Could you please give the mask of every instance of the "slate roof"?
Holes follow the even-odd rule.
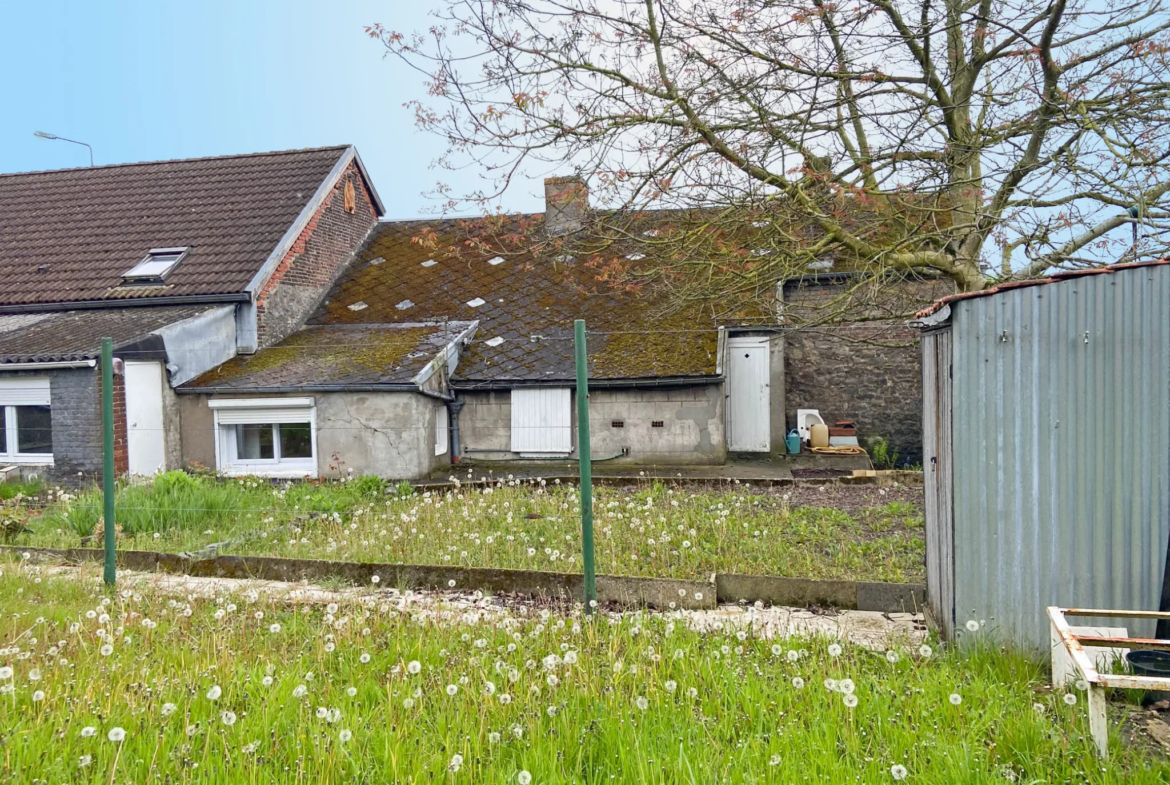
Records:
[[[472,325],[465,322],[451,322],[444,324],[417,324],[334,326],[321,326],[302,329],[285,340],[254,355],[238,356],[183,385],[182,390],[218,391],[245,390],[256,391],[293,388],[322,389],[358,386],[409,385],[419,372],[447,346]]]
[[[242,293],[348,147],[338,147],[0,175],[0,306],[123,299],[165,295],[209,295]],[[189,254],[161,286],[121,286],[122,274],[139,262],[151,248],[190,246]]]
[[[100,354],[100,345],[102,337],[110,337],[115,348],[132,343],[167,325],[193,317],[217,306],[198,306],[142,307],[46,312],[31,314],[0,314],[0,371],[5,363],[79,361],[97,358]]]
[[[573,320],[585,318],[589,331],[589,373],[594,381],[710,377],[717,374],[717,322],[708,306],[701,303],[675,311],[661,298],[601,282],[601,271],[581,260],[536,258],[523,250],[510,253],[500,247],[468,247],[459,221],[407,221],[382,223],[309,323],[316,325],[359,325],[444,320],[479,320],[475,339],[462,355],[452,381],[463,387],[574,380]],[[771,315],[757,311],[741,315],[753,324],[775,322]]]

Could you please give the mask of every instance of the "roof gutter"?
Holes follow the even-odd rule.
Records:
[[[589,379],[589,389],[640,387],[673,387],[712,384],[724,381],[725,375],[721,373],[713,375],[686,377],[665,377],[649,379]],[[451,385],[456,392],[468,392],[540,387],[573,387],[576,379],[550,379],[548,380],[503,380],[480,383],[456,382]]]
[[[260,394],[317,393],[340,392],[419,392],[427,394],[416,385],[409,383],[390,383],[388,384],[346,385],[311,385],[268,387],[204,387],[188,388],[181,386],[173,391],[178,394],[241,395]]]
[[[98,362],[94,359],[70,361],[26,362],[6,363],[0,362],[0,372],[18,370],[50,370],[63,369],[94,368]]]
[[[0,305],[0,314],[99,309],[157,306],[170,306],[237,303],[250,301],[251,295],[245,292],[222,294],[169,296],[122,299],[90,300],[69,302],[35,303]]]

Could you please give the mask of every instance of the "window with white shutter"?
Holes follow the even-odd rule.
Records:
[[[571,394],[569,388],[521,388],[511,390],[511,450],[526,456],[538,457],[568,455],[572,450]]]
[[[222,473],[235,476],[250,475],[277,477],[317,476],[315,417],[313,398],[269,398],[265,399],[214,399],[208,403],[215,414],[217,469]]]

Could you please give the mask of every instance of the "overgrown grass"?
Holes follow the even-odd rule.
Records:
[[[214,542],[229,542],[226,552],[308,558],[569,571],[581,571],[578,489],[556,484],[513,482],[441,493],[406,494],[372,477],[344,483],[277,483],[253,478],[225,482],[174,472],[159,476],[152,485],[123,487],[117,494],[117,516],[124,548],[191,551]],[[597,569],[605,573],[704,579],[714,572],[891,581],[922,581],[924,554],[922,515],[915,505],[900,502],[867,509],[855,516],[828,507],[792,507],[783,495],[708,491],[646,483],[636,491],[598,487],[594,493]],[[101,494],[89,493],[51,507],[41,519],[29,522],[35,533],[20,539],[24,544],[60,547],[78,545],[77,534],[89,536],[101,517]]]
[[[42,480],[38,479],[32,479],[30,480],[11,480],[0,482],[0,501],[5,501],[10,500],[18,496],[28,497],[32,497],[36,496],[46,489]]]
[[[752,628],[701,634],[688,628],[689,614],[604,616],[588,623],[573,615],[534,611],[473,623],[465,614],[425,615],[407,599],[370,595],[336,607],[278,605],[254,596],[226,594],[207,600],[162,595],[142,588],[105,596],[96,582],[45,576],[32,567],[3,562],[0,571],[0,781],[16,783],[372,783],[376,782],[543,783],[888,783],[903,766],[909,783],[1160,783],[1170,776],[1170,766],[1114,744],[1110,761],[1098,761],[1088,740],[1082,696],[1036,693],[1045,676],[1037,661],[978,644],[963,654],[920,651],[913,643],[875,652],[847,644],[839,653],[824,639],[764,640]]]

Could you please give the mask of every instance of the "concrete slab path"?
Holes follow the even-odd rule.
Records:
[[[401,591],[394,589],[352,588],[333,589],[311,584],[122,571],[118,575],[118,587],[157,592],[175,596],[209,598],[254,594],[278,603],[301,604],[356,603],[370,605],[389,604],[401,611],[439,623],[461,624],[496,623],[510,616],[526,616],[551,607],[549,603],[505,596],[486,596],[482,592],[444,591]],[[747,629],[763,639],[785,638],[791,636],[821,636],[844,640],[876,650],[916,647],[925,639],[927,628],[921,614],[891,614],[853,610],[816,612],[800,608],[757,605],[722,605],[710,610],[605,612],[606,616],[646,614],[663,615],[702,633],[716,634]],[[26,566],[22,569],[38,571],[41,576],[101,581],[100,567],[93,565]]]

